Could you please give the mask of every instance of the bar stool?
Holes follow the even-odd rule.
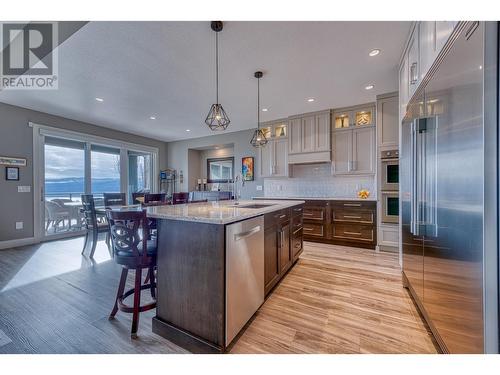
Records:
[[[91,244],[91,248],[89,256],[91,258],[93,258],[97,243],[99,233],[106,233],[106,242],[109,248],[109,228],[108,223],[102,223],[98,222],[93,195],[89,194],[85,194],[81,195],[82,209],[86,230],[86,234],[84,244],[82,251],[82,255],[84,254],[89,244]]]
[[[149,227],[145,209],[139,212],[135,211],[118,211],[108,210],[107,217],[110,225],[111,239],[115,262],[123,267],[114,306],[108,319],[113,319],[119,310],[124,312],[133,314],[133,319],[131,331],[131,338],[137,338],[137,334],[139,319],[139,313],[156,308],[156,281],[154,273],[154,269],[157,263],[157,245],[156,240],[148,240],[149,236]],[[125,286],[129,269],[135,269],[135,279],[134,288],[125,292]],[[141,306],[140,302],[141,298],[141,290],[150,289],[151,297],[153,298],[153,302]],[[147,268],[150,283],[142,285],[142,270]],[[133,306],[125,305],[124,300],[133,293],[134,297]]]

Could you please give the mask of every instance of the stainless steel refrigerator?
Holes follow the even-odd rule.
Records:
[[[497,217],[498,164],[494,156],[498,148],[497,119],[491,114],[497,112],[497,56],[491,49],[497,50],[496,23],[469,22],[460,24],[436,64],[432,67],[431,78],[409,103],[402,125],[400,163],[401,234],[403,279],[443,351],[451,353],[473,353],[498,352],[498,226]]]

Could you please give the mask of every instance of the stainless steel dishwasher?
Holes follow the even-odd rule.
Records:
[[[260,216],[226,226],[226,322],[225,341],[227,347],[264,301],[264,216]]]

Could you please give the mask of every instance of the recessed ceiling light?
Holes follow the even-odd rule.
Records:
[[[190,129],[186,129],[186,132],[190,132],[191,130]]]
[[[481,69],[483,68],[481,64],[479,67],[479,70],[483,70]]]
[[[269,110],[267,108],[263,108],[262,110],[263,112],[267,112]]]
[[[150,116],[150,118],[148,119],[152,120],[156,120],[156,117],[154,116]]]
[[[99,102],[103,102],[105,100],[99,97],[96,97],[95,100]]]
[[[377,56],[380,52],[380,50],[379,49],[375,49],[373,50],[369,53],[370,58],[371,57]]]
[[[365,90],[370,90],[374,88],[374,85],[367,85],[365,88]]]
[[[313,102],[316,100],[314,98],[310,98],[306,100],[309,102]]]

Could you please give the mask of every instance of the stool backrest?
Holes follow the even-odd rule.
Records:
[[[148,193],[144,195],[144,203],[159,202],[165,202],[166,193]]]
[[[106,213],[110,228],[110,233],[113,250],[115,256],[119,256],[124,253],[128,256],[139,257],[147,257],[147,240],[149,237],[149,228],[148,221],[145,210],[139,211],[119,211],[107,210]]]
[[[184,204],[188,203],[189,197],[189,193],[185,192],[181,192],[177,193],[173,193],[172,202],[173,205],[180,204]]]
[[[132,203],[134,204],[138,204],[142,203],[136,198],[143,198],[145,197],[145,193],[135,192],[133,193],[132,194]]]
[[[84,216],[85,225],[87,229],[97,227],[97,218],[94,199],[92,194],[85,194],[81,196],[82,208],[83,218]]]
[[[107,208],[111,206],[124,205],[126,205],[126,194],[124,193],[103,193],[104,206]]]

